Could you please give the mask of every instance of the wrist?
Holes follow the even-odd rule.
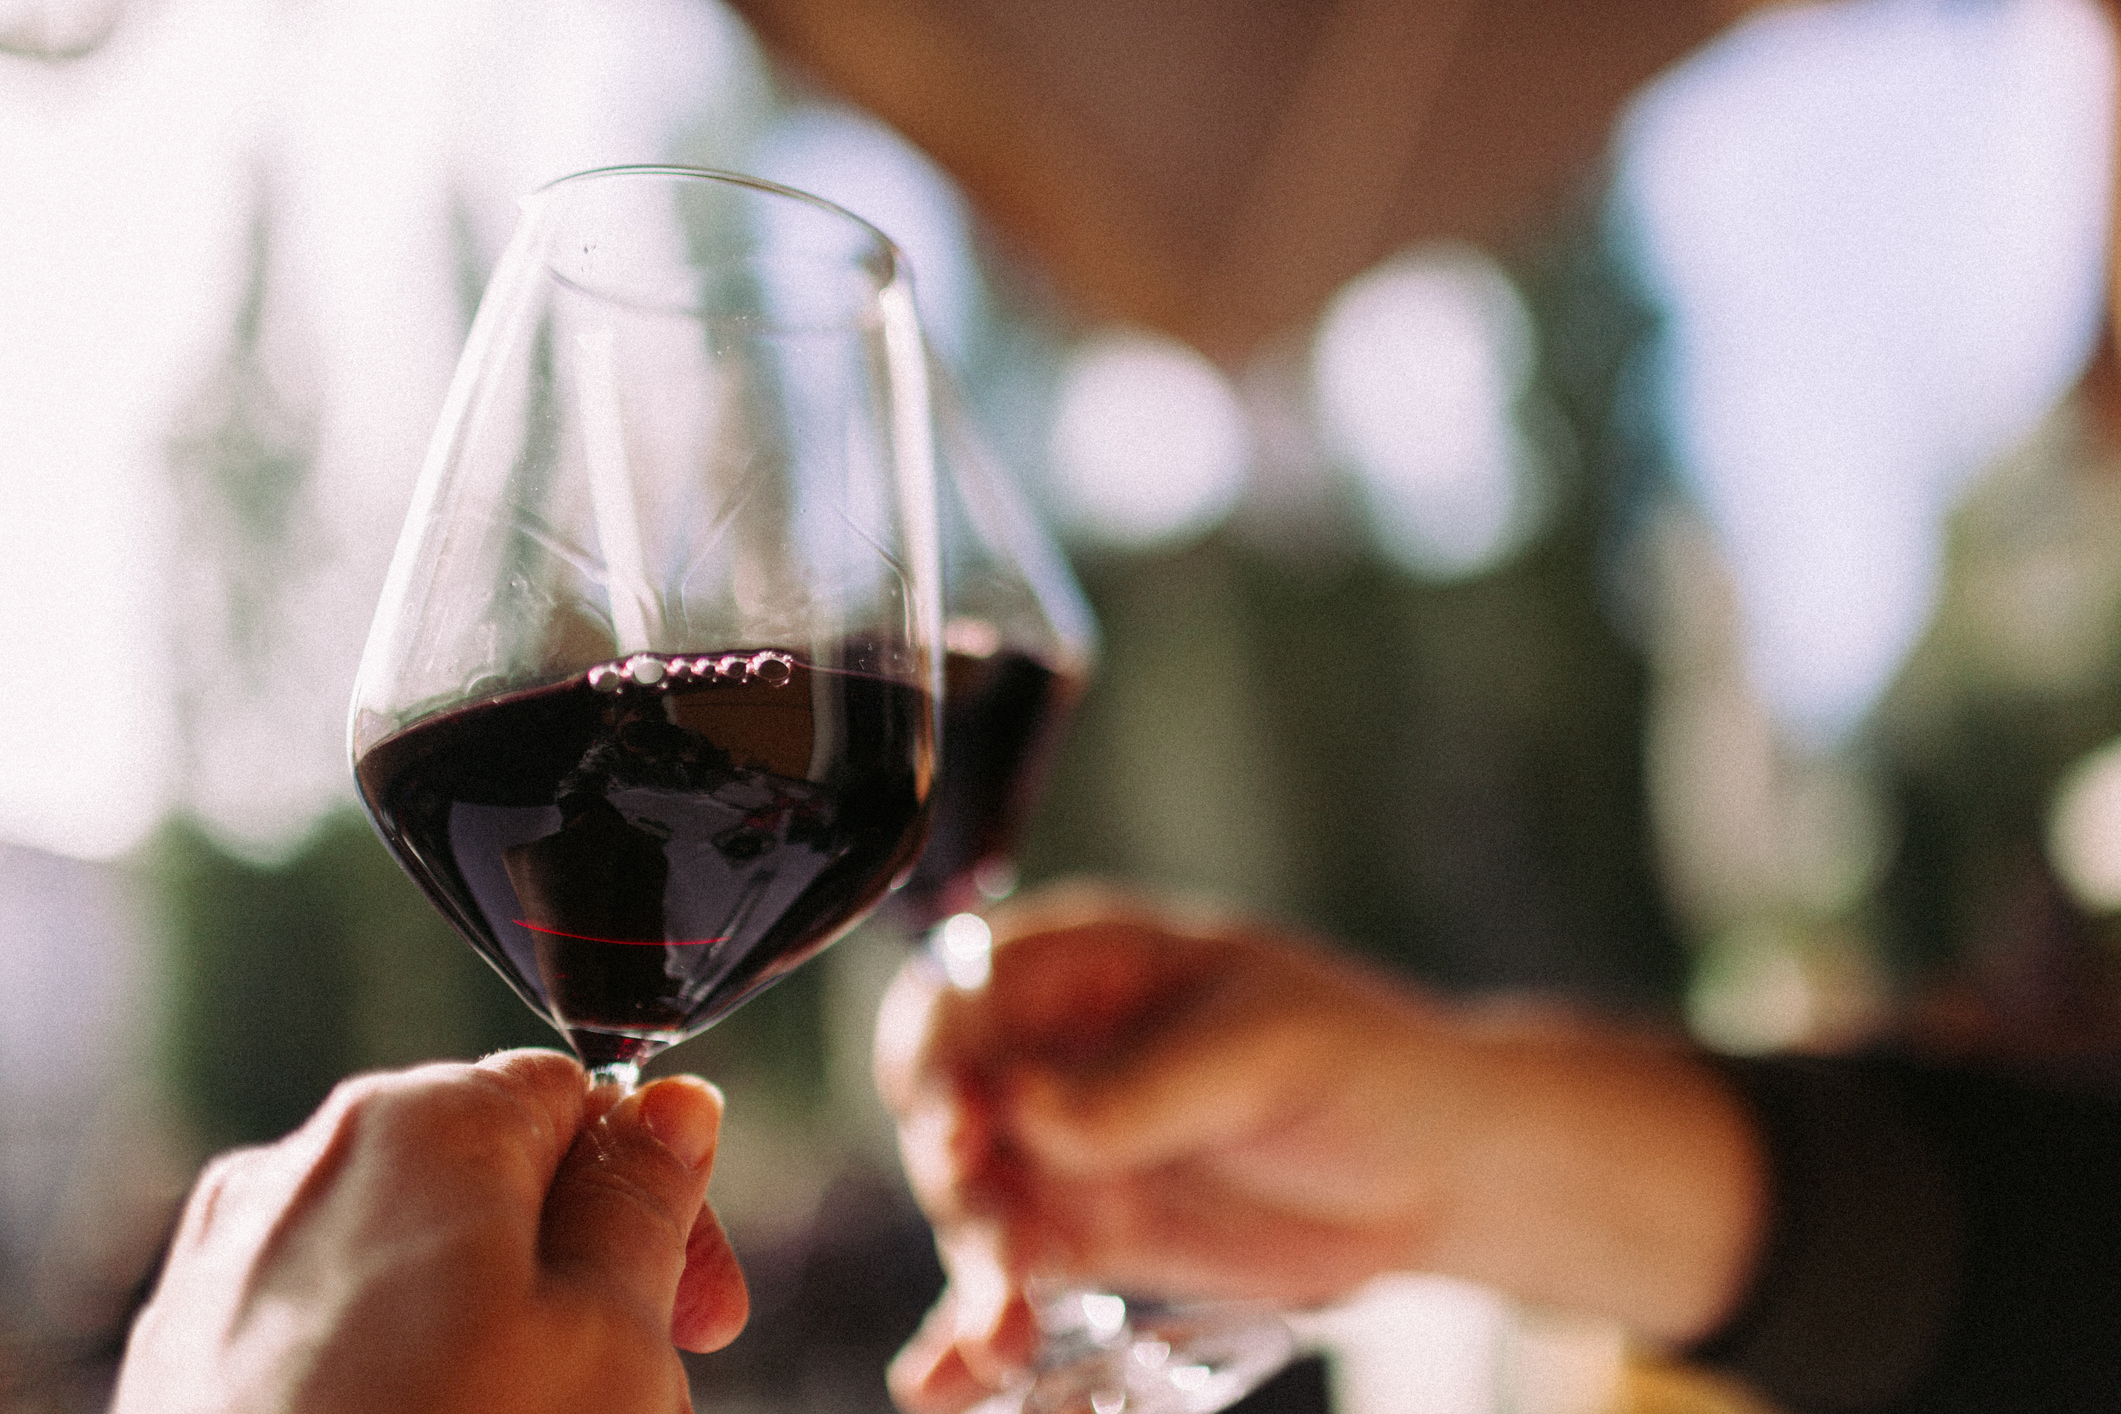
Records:
[[[1454,1025],[1466,1081],[1439,1175],[1438,1219],[1424,1266],[1496,1287],[1524,1300],[1618,1320],[1640,1335],[1677,1344],[1709,1332],[1735,1307],[1749,1276],[1765,1223],[1766,1163],[1748,1111],[1723,1077],[1692,1050],[1554,1016],[1472,1010]]]

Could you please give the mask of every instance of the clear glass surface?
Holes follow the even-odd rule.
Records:
[[[937,425],[937,497],[945,614],[943,752],[927,847],[908,882],[886,904],[884,919],[911,936],[1011,892],[1015,883],[1014,852],[1095,662],[1098,646],[1094,617],[1064,558],[973,418],[951,373],[931,364],[930,384]]]
[[[350,748],[365,806],[398,859],[463,935],[608,1083],[630,1084],[642,1061],[718,1018],[858,922],[917,857],[935,764],[942,618],[927,366],[904,262],[888,240],[856,217],[803,193],[725,174],[658,167],[601,169],[557,181],[529,198],[476,317],[387,580],[350,707]]]
[[[1269,1305],[1244,1302],[1181,1302],[1078,1289],[1062,1283],[1033,1283],[1029,1293],[1042,1340],[1033,1370],[1023,1385],[982,1402],[974,1414],[1212,1414],[1236,1402],[1283,1368],[1298,1350],[1291,1328]]]

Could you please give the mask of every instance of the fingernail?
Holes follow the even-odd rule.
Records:
[[[711,1157],[715,1147],[721,1114],[720,1093],[704,1081],[686,1075],[662,1079],[640,1092],[639,1113],[645,1128],[687,1168],[697,1169]]]

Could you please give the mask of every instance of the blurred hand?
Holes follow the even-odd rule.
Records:
[[[722,1111],[719,1094],[691,1077],[660,1080],[612,1107],[610,1091],[589,1093],[581,1067],[557,1053],[519,1050],[471,1065],[443,1064],[345,1081],[306,1125],[275,1145],[227,1154],[209,1166],[189,1200],[157,1292],[136,1323],[121,1372],[115,1414],[175,1411],[391,1411],[395,1414],[603,1410],[671,1413],[691,1407],[674,1344],[701,1351],[725,1345],[743,1326],[749,1301],[731,1250],[704,1198]]]
[[[1156,1295],[1263,1298],[1296,1307],[1330,1302],[1384,1271],[1423,1270],[1480,1280],[1525,1298],[1621,1319],[1647,1335],[1681,1339],[1709,1329],[1734,1297],[1749,1262],[1763,1206],[1758,1149],[1742,1110],[1711,1071],[1679,1049],[1537,1009],[1446,1007],[1317,944],[1251,921],[1161,908],[1106,890],[1070,888],[997,914],[989,980],[976,989],[953,989],[926,958],[909,962],[886,999],[878,1030],[878,1082],[898,1121],[907,1174],[936,1228],[952,1286],[893,1369],[893,1392],[907,1409],[950,1414],[1003,1386],[1036,1341],[1020,1283],[1033,1272]]]

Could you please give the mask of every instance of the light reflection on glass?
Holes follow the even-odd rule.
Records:
[[[911,260],[924,332],[952,366],[961,366],[983,300],[961,199],[947,178],[922,154],[894,132],[849,109],[806,107],[792,112],[768,129],[746,159],[744,171],[822,196],[860,214],[890,235]]]

